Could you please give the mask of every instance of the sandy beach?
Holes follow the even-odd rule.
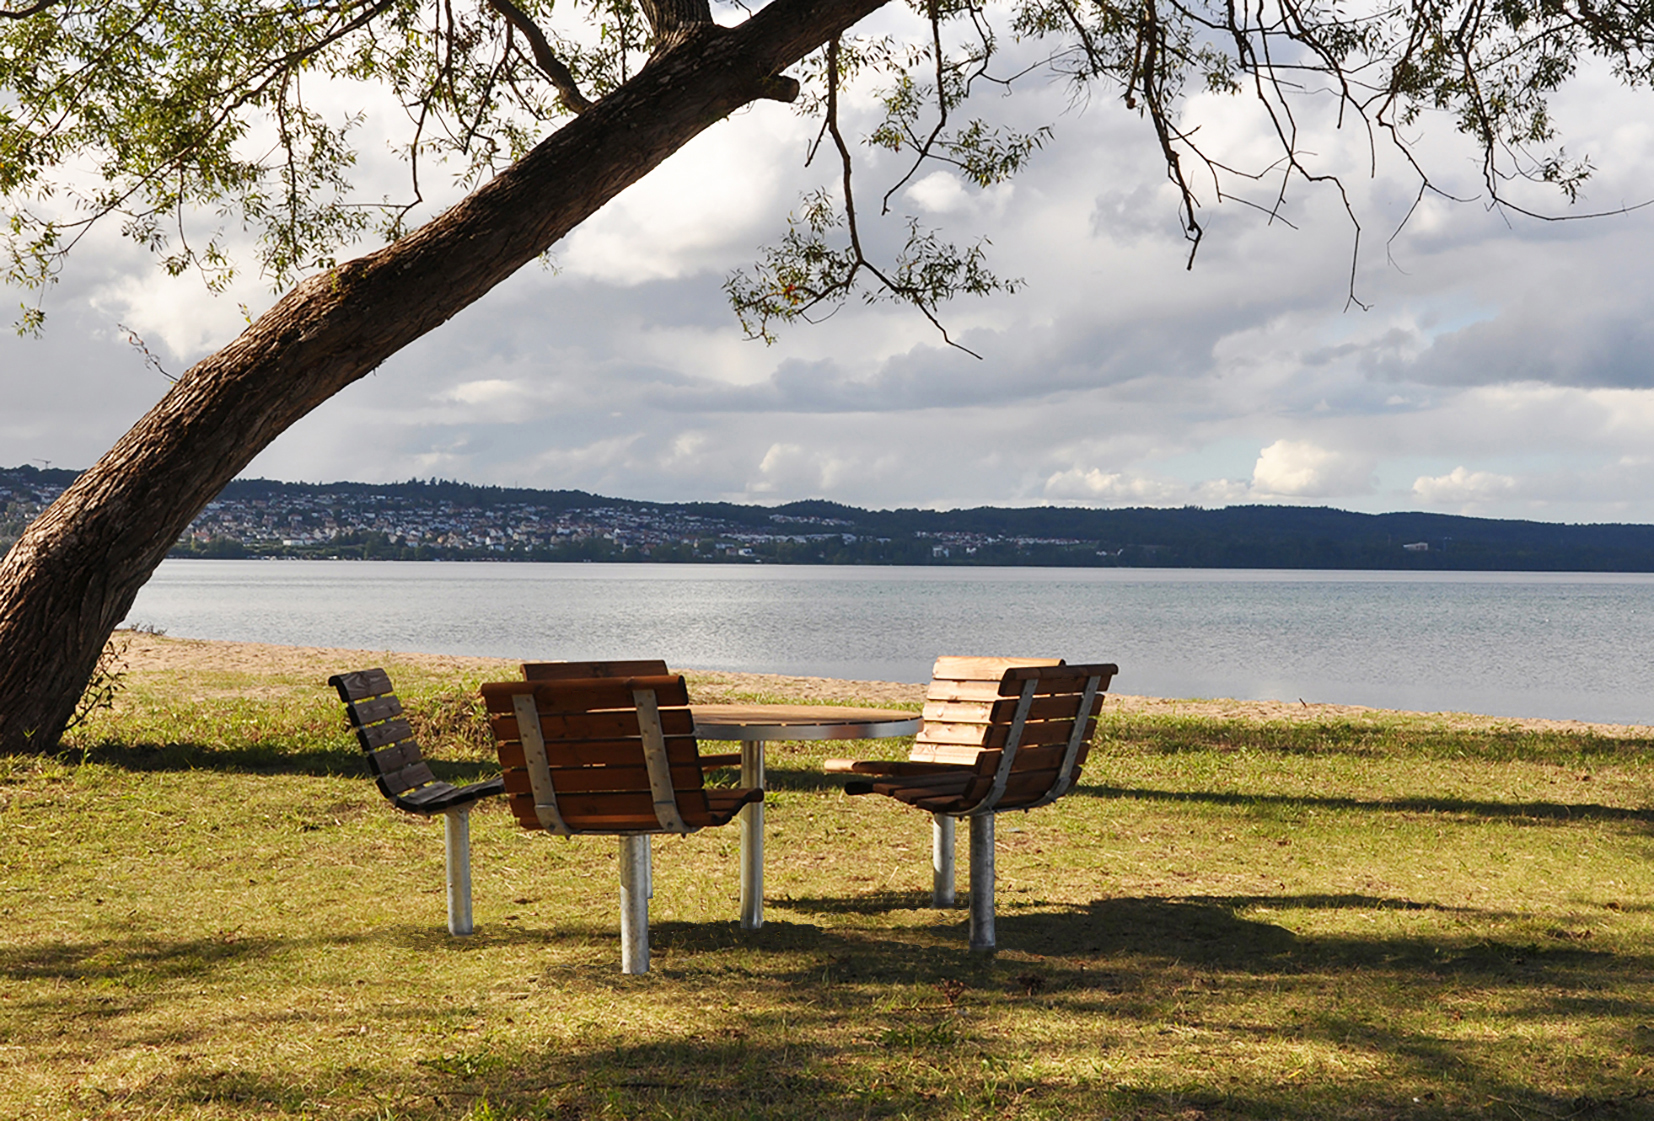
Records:
[[[126,672],[133,677],[220,672],[280,675],[314,674],[319,684],[333,672],[391,661],[419,666],[434,673],[496,671],[506,678],[518,676],[517,664],[510,660],[452,655],[295,646],[192,639],[122,631],[117,636],[126,640]],[[1452,712],[1410,713],[1339,704],[1209,698],[1183,699],[1111,694],[1107,704],[1120,710],[1258,721],[1322,721],[1404,716],[1457,728],[1495,727],[1597,734],[1618,737],[1654,735],[1654,726],[1504,717]],[[864,704],[917,704],[923,701],[924,684],[695,670],[678,666],[688,677],[693,695],[712,702],[737,691],[771,693],[809,700]]]

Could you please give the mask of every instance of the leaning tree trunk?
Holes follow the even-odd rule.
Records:
[[[705,0],[677,0],[663,41],[669,45],[633,79],[587,110],[456,207],[394,244],[300,283],[228,346],[190,369],[150,412],[33,523],[0,564],[0,753],[51,749],[62,733],[108,637],[125,616],[140,589],[196,514],[265,447],[298,419],[485,294],[714,122],[757,98],[791,99],[797,84],[776,75],[886,0],[778,0],[736,29],[682,25],[684,10],[706,11]]]

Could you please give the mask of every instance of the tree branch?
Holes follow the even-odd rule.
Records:
[[[489,5],[507,19],[513,27],[528,39],[536,63],[558,91],[560,103],[571,112],[577,114],[583,112],[593,104],[583,93],[565,64],[556,56],[543,32],[526,13],[509,0],[488,0]]]
[[[0,17],[19,20],[32,16],[64,2],[64,0],[38,0],[38,2],[26,8],[19,10],[0,8]]]

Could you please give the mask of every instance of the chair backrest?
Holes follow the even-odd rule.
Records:
[[[1118,667],[1112,664],[1070,665],[1050,659],[943,658],[937,661],[924,710],[924,722],[910,756],[913,761],[974,765],[980,777],[966,792],[965,800],[977,814],[1049,804],[1072,787],[1084,762],[1106,691]]]
[[[482,693],[490,714],[511,808],[522,826],[561,834],[689,832],[716,822],[708,807],[685,683],[681,676],[653,675],[627,678],[584,678],[483,684]]]
[[[607,678],[660,677],[669,676],[670,672],[665,661],[640,659],[611,661],[571,661],[523,663],[521,667],[525,681],[542,681],[576,679]]]
[[[424,759],[387,673],[381,667],[329,677],[329,684],[336,688],[381,793],[402,808],[422,813],[419,790],[439,784],[442,792],[452,790],[447,784],[440,784]]]

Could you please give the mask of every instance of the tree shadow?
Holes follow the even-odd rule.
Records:
[[[353,1068],[351,1078],[406,1118],[456,1118],[486,1097],[496,1116],[581,1119],[602,1116],[792,1117],[1052,1115],[1168,1119],[1268,1117],[1291,1121],[1417,1115],[1416,1086],[1442,1097],[1434,1116],[1469,1115],[1493,1096],[1538,1116],[1646,1117],[1647,1098],[1610,1082],[1581,1084],[1595,1097],[1539,1091],[1473,1039],[1400,1026],[1383,1011],[1359,1015],[1313,995],[1328,992],[1328,971],[1383,971],[1400,997],[1467,981],[1524,994],[1504,1014],[1536,1020],[1590,1011],[1637,1017],[1642,1011],[1599,989],[1605,972],[1649,969],[1649,956],[1389,937],[1302,936],[1239,912],[1251,907],[1422,910],[1432,903],[1357,894],[1100,899],[1058,911],[1012,906],[999,918],[1001,957],[971,955],[965,950],[963,911],[919,928],[826,927],[781,918],[750,934],[731,922],[661,922],[652,928],[656,970],[642,979],[618,973],[618,920],[575,918],[520,929],[492,923],[467,940],[414,924],[302,939],[125,937],[0,949],[0,980],[35,982],[29,999],[90,1016],[131,1015],[136,1001],[172,1000],[275,952],[385,943],[431,956],[582,938],[613,951],[551,966],[523,958],[536,1000],[559,1005],[572,985],[648,1012],[650,1039],[629,1039],[627,1029],[518,1037],[509,1032],[441,1031],[385,1068]],[[1023,1063],[1030,1029],[1079,1032],[1089,1038],[1136,1031],[1167,1015],[1192,1019],[1196,1030],[1222,1033],[1242,1046],[1285,1039],[1358,1058],[1382,1076],[1291,1082],[1267,1064],[1233,1078],[1194,1067],[1178,1078],[1081,1083],[1053,1066]],[[167,1067],[135,1092],[132,1105],[305,1112],[318,1106],[312,1071],[293,1072],[255,1055],[216,1068],[198,1062]],[[1191,968],[1228,986],[1297,987],[1289,1021],[1236,1022],[1212,1006],[1203,1025],[1200,987],[1164,983],[1168,968],[1187,979]],[[228,1032],[267,1031],[295,1013],[269,1002],[253,1010],[226,1004],[188,1028],[142,1029],[152,1045],[177,1050]],[[441,1007],[388,986],[348,1023],[440,1019]],[[709,995],[726,1004],[722,1016],[679,1015]],[[748,1012],[726,1010],[746,992],[761,993]],[[925,901],[880,894],[881,906]],[[776,906],[807,911],[811,900],[790,900]]]
[[[1176,791],[1081,783],[1073,793],[1104,798],[1227,806],[1243,809],[1269,807],[1303,807],[1369,813],[1391,812],[1445,814],[1547,824],[1584,821],[1625,822],[1654,828],[1654,807],[1635,808],[1608,806],[1596,803],[1570,803],[1543,801],[1505,802],[1439,797],[1419,797],[1384,799],[1364,799],[1306,795],[1268,795],[1209,791]]]
[[[98,764],[135,772],[204,772],[317,777],[371,777],[362,751],[353,744],[327,749],[295,749],[276,743],[233,747],[196,742],[103,742],[58,752],[51,757],[70,765]],[[493,763],[426,758],[437,778],[460,785],[499,775],[499,766]]]

